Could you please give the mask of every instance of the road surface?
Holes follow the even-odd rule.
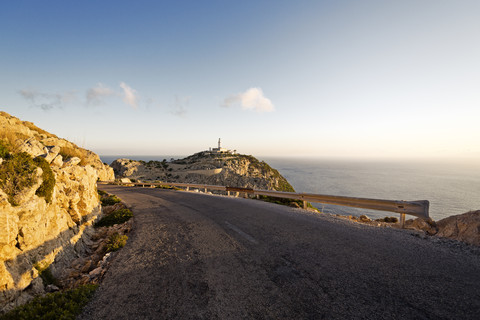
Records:
[[[132,208],[134,215],[134,229],[127,244],[117,255],[93,299],[84,310],[79,319],[478,319],[480,312],[480,249],[448,240],[423,237],[409,231],[367,226],[334,217],[259,201],[159,189],[125,187],[101,185],[100,189],[117,195]]]

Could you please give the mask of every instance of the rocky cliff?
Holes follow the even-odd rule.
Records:
[[[248,155],[221,153],[217,153],[207,151],[197,153],[184,159],[168,161],[138,161],[127,159],[117,159],[111,165],[115,172],[116,178],[128,178],[143,181],[154,181],[221,185],[233,187],[251,188],[267,190],[287,191],[294,192],[293,188],[283,176],[276,170],[272,168],[266,163]]]
[[[103,164],[97,155],[43,130],[31,123],[23,121],[0,111],[0,311],[22,303],[29,299],[31,294],[42,292],[44,285],[38,274],[47,268],[53,276],[60,275],[67,264],[85,251],[85,243],[91,230],[91,224],[101,212],[96,185],[97,180],[114,180],[113,169]]]

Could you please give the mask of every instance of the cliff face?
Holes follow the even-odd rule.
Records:
[[[188,183],[219,185],[234,187],[253,188],[266,190],[289,191],[294,191],[293,187],[287,181],[278,171],[272,168],[266,163],[260,161],[252,156],[244,155],[223,153],[200,152],[183,159],[168,162],[165,160],[161,162],[157,161],[152,161],[148,162],[125,159],[117,159],[111,165],[118,179],[124,177],[144,181],[154,181]]]
[[[101,162],[98,156],[91,152],[80,148],[41,129],[28,122],[24,122],[1,111],[0,116],[0,310],[24,302],[30,298],[30,293],[35,294],[43,291],[44,284],[39,277],[39,272],[47,267],[53,275],[61,275],[63,267],[86,250],[84,244],[88,239],[92,222],[101,212],[96,186],[97,180],[114,180],[113,170]],[[22,291],[28,287],[30,292]]]

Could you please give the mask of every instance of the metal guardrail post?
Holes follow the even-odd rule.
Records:
[[[400,228],[403,229],[404,229],[405,221],[405,214],[400,214]]]

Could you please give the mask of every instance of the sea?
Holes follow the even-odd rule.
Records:
[[[473,210],[480,210],[480,162],[436,161],[432,160],[416,161],[373,160],[317,159],[258,157],[280,172],[287,179],[297,192],[391,200],[430,200],[430,217],[437,221],[452,215],[460,214]],[[313,203],[320,211],[333,214],[358,216],[364,214],[374,219],[389,216],[398,216],[398,214],[387,212]],[[184,158],[184,156],[173,155],[151,156],[123,156],[100,156],[103,162],[109,164],[116,159],[123,158],[148,161],[153,160],[158,161]]]

